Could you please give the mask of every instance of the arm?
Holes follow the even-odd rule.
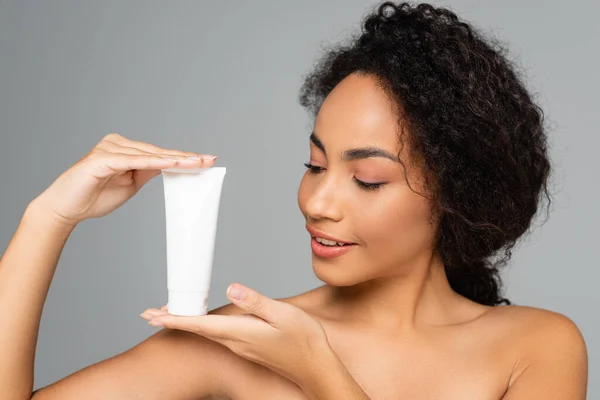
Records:
[[[514,372],[514,376],[503,400],[526,400],[533,399],[556,400],[586,400],[588,369],[587,350],[583,336],[575,324],[568,318],[556,313],[545,315],[543,325],[536,335],[531,335],[536,339],[530,342],[529,356],[520,362]]]
[[[40,321],[43,307],[60,253],[73,228],[65,224],[61,224],[50,218],[43,218],[33,202],[27,209],[13,237],[0,261],[0,313],[4,318],[3,328],[0,333],[0,387],[7,388],[6,399],[30,399],[33,382],[34,359]]]
[[[85,392],[85,399],[130,399],[134,398],[153,399],[188,399],[224,393],[218,371],[234,362],[234,355],[218,344],[187,332],[162,330],[133,348],[123,353],[85,368],[51,385],[39,390],[33,395],[33,399],[80,399]],[[27,209],[14,236],[0,262],[0,312],[3,317],[3,328],[0,332],[0,383],[3,399],[12,400],[32,399],[34,358],[40,320],[43,307],[61,251],[72,230],[69,226],[60,223],[38,208],[34,201]]]
[[[0,312],[3,319],[0,334],[0,384],[3,400],[24,400],[32,397],[34,359],[39,326],[44,303],[62,250],[74,227],[85,219],[101,217],[120,207],[163,169],[175,166],[189,168],[212,165],[215,156],[205,159],[199,154],[161,148],[150,144],[131,140],[115,133],[108,134],[87,154],[62,174],[28,206],[14,235],[0,261]],[[85,369],[35,393],[35,399],[44,398],[76,399],[84,392],[87,399],[161,398],[166,392],[172,399],[185,399],[218,390],[220,383],[215,377],[213,361],[219,366],[228,359],[219,355],[223,350],[203,339],[185,334],[164,332],[160,333],[129,351]],[[200,373],[189,373],[196,370]]]
[[[82,369],[48,386],[38,390],[32,398],[34,400],[78,400],[83,398],[91,400],[129,400],[133,399],[156,400],[170,399],[177,400],[194,400],[213,395],[220,396],[227,396],[229,391],[224,384],[223,372],[238,368],[233,363],[233,355],[223,347],[191,333],[174,330],[163,329],[141,343],[125,352]]]

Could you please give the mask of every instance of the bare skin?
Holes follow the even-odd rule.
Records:
[[[426,190],[418,167],[410,157],[409,148],[398,146],[397,116],[386,96],[372,79],[354,75],[345,79],[329,95],[319,113],[310,145],[310,165],[298,190],[298,204],[308,226],[344,242],[355,243],[349,252],[337,258],[324,258],[313,253],[312,268],[324,285],[296,296],[280,299],[306,311],[324,326],[330,345],[371,399],[483,399],[526,400],[535,398],[585,400],[587,381],[587,353],[581,333],[571,320],[557,313],[530,307],[511,306],[487,307],[464,298],[451,289],[438,256],[430,249],[436,226],[429,224],[430,210],[426,198],[410,190],[405,175],[417,193]],[[77,372],[33,394],[33,399],[79,399],[84,392],[87,399],[196,399],[214,397],[237,399],[307,399],[297,385],[271,370],[240,357],[228,349],[202,337],[186,332],[163,329],[128,351]],[[6,328],[0,334],[0,387],[10,387],[10,400],[31,398],[33,357],[42,307],[60,252],[72,229],[70,222],[109,213],[134,193],[107,196],[99,204],[94,189],[75,197],[74,192],[83,189],[83,166],[69,180],[65,178],[29,206],[21,224],[0,263],[0,308]],[[347,150],[373,146],[406,160],[407,171],[394,159],[371,156],[345,160],[340,156]],[[146,144],[133,143],[121,137],[110,136],[118,145],[106,149],[117,153]],[[156,175],[156,165],[135,168],[145,170],[136,187]],[[211,311],[215,314],[241,314],[240,308],[230,304]],[[383,185],[375,190],[366,189],[357,181]],[[22,301],[16,305],[11,300],[18,294]],[[80,200],[65,204],[63,198]],[[124,179],[116,188],[131,181]]]
[[[331,314],[328,309],[332,288],[325,285],[294,297],[277,300],[288,302],[308,312],[324,326],[331,344],[353,376],[372,399],[464,399],[469,398],[486,399],[525,399],[536,391],[526,391],[508,396],[508,391],[527,368],[545,351],[557,345],[557,339],[578,335],[571,321],[562,315],[538,308],[518,306],[486,307],[467,301],[463,311],[455,314],[456,320],[440,326],[430,325],[407,333],[376,329],[364,324],[348,324],[342,316]],[[239,358],[237,362],[239,375],[230,376],[232,382],[227,391],[230,399],[307,399],[296,385],[268,369]],[[563,380],[573,379],[579,381],[580,391],[577,398],[586,398],[582,389],[586,384],[580,370],[568,371],[566,367],[557,378]],[[218,314],[238,314],[240,309],[230,304],[210,312]],[[548,361],[560,361],[564,355],[555,354],[548,356]],[[577,367],[567,356],[562,362]],[[553,326],[554,332],[546,331]]]

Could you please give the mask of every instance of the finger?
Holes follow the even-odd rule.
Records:
[[[132,170],[158,170],[170,168],[176,166],[182,168],[197,168],[203,166],[203,162],[201,157],[197,157],[182,159],[177,159],[170,156],[146,155],[140,155],[117,153],[107,152],[102,150],[98,150],[88,156],[88,162],[94,170],[93,173],[97,178],[102,178],[113,175],[117,172],[124,172]]]
[[[184,155],[172,153],[153,153],[144,151],[134,147],[123,146],[110,142],[106,142],[98,146],[101,150],[113,153],[127,154],[132,155],[153,155],[162,157],[169,160],[172,159],[176,160],[178,164],[185,167],[189,160],[196,161],[201,161],[198,165],[194,165],[194,167],[209,167],[215,164],[216,156],[206,155],[201,155],[190,153],[188,153],[193,155]],[[144,181],[150,180],[148,178]],[[147,178],[153,177],[151,176]]]
[[[179,150],[167,149],[148,143],[133,140],[129,138],[123,136],[116,133],[112,133],[108,135],[102,140],[124,147],[135,148],[149,153],[160,154],[164,154],[184,156],[204,156],[205,159],[208,159],[213,156],[209,154],[200,154],[195,152],[183,151]]]
[[[121,144],[105,139],[98,143],[97,148],[110,152],[128,154],[132,154],[143,155],[141,154],[149,155],[151,154],[156,155],[167,156],[165,155],[174,156],[179,156],[179,155],[163,153],[155,152],[149,152],[138,148],[125,145]],[[185,157],[184,155],[179,157]]]
[[[166,313],[153,317],[148,323],[153,326],[160,326],[165,328],[182,330],[186,331],[210,338],[217,338],[243,340],[243,335],[249,331],[248,320],[243,318],[239,318],[225,315],[216,315],[212,314],[199,316],[177,316]]]
[[[94,177],[103,178],[132,170],[159,170],[173,167],[178,164],[177,160],[162,157],[153,155],[130,155],[119,153],[114,153],[102,151],[96,151],[87,158],[87,162],[91,169]],[[194,162],[199,164],[199,161]]]
[[[165,310],[161,310],[153,308],[151,308],[146,310],[142,313],[139,315],[143,318],[149,320],[157,316],[166,314],[169,313]]]
[[[206,161],[203,157],[199,160],[196,158],[199,156],[194,156],[190,158],[187,157],[179,158],[179,156],[160,156],[168,160],[174,159],[174,164],[169,167],[187,168],[185,167],[198,168],[208,168],[214,165],[214,159]],[[161,170],[134,170],[134,180],[138,190],[145,185],[148,181],[157,176],[161,173]]]
[[[288,304],[269,298],[241,284],[233,284],[228,287],[227,294],[234,304],[246,311],[261,318],[269,323],[274,324],[286,318],[294,310]]]
[[[209,154],[202,154],[177,150],[165,149],[157,146],[142,142],[134,141],[115,133],[112,133],[104,137],[96,147],[106,151],[127,154],[136,154],[140,155],[145,154],[152,154],[167,158],[171,157],[178,160],[195,159],[200,156],[203,162],[197,167],[209,167],[213,166],[217,157]],[[144,182],[146,182],[154,176],[145,176]]]
[[[161,307],[161,311],[162,310],[168,311],[168,305],[165,305]]]
[[[104,140],[96,146],[102,150],[109,152],[134,155],[155,155],[167,158],[172,158],[178,160],[195,159],[200,156],[203,160],[203,165],[208,163],[208,161],[213,161],[216,157],[209,155],[198,154],[189,152],[184,152],[165,150],[162,152],[151,152],[143,150],[139,148],[128,146],[118,144],[108,140]]]

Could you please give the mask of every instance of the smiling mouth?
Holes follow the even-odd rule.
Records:
[[[347,242],[340,240],[336,237],[328,234],[307,224],[306,228],[310,234],[312,242],[316,245],[323,246],[322,248],[338,248],[351,247],[357,244],[352,242]]]
[[[334,241],[329,239],[325,239],[320,237],[311,236],[311,248],[314,254],[315,255],[324,259],[333,259],[341,256],[349,252],[358,245],[354,243],[347,243]]]
[[[314,236],[312,237],[320,244],[330,247],[340,247],[349,246],[353,244],[354,243],[348,243],[335,241],[318,237]]]

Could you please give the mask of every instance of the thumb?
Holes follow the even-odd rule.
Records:
[[[278,316],[278,302],[263,295],[241,284],[233,284],[228,287],[227,295],[232,301],[236,305],[242,309],[269,322],[275,322]]]

